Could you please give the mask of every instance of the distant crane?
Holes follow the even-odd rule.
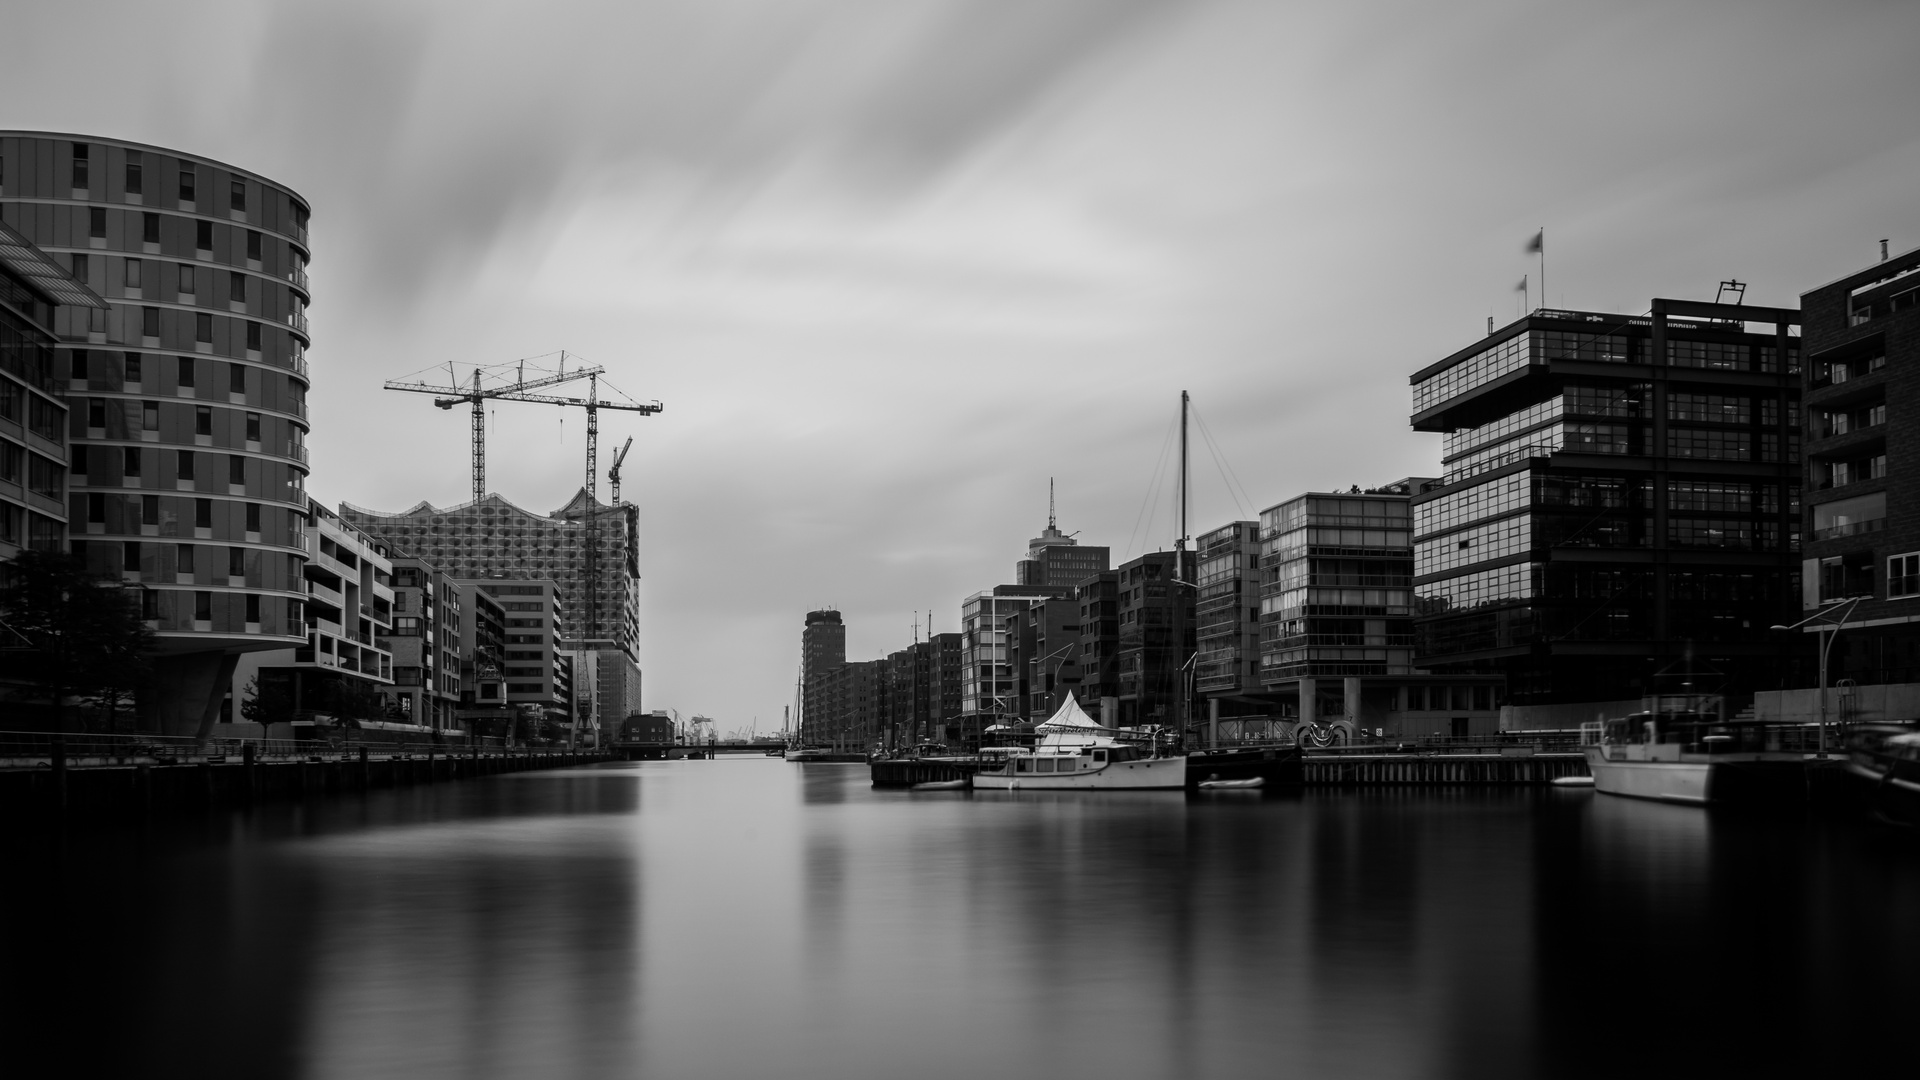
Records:
[[[620,470],[625,458],[630,450],[634,439],[629,436],[618,453],[608,473],[610,488],[611,504],[617,507],[621,502],[621,491]]]
[[[451,361],[446,367],[450,383],[439,385],[418,380],[418,376],[385,382],[384,389],[440,395],[433,401],[436,407],[448,410],[465,401],[472,406],[472,480],[475,505],[486,498],[484,404],[490,400],[510,400],[586,408],[587,413],[585,526],[586,542],[583,591],[587,601],[587,615],[580,634],[582,647],[598,624],[598,515],[593,511],[597,500],[597,453],[598,411],[603,408],[652,415],[664,409],[660,401],[636,402],[622,394],[619,399],[602,399],[598,393],[604,369],[596,365],[566,370],[567,353],[560,352],[558,371],[542,375],[536,366],[536,379],[526,379],[528,360],[473,370],[468,386],[463,388]],[[589,380],[589,393],[583,398],[529,392],[582,378]]]

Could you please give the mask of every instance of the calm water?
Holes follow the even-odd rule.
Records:
[[[1765,820],[1574,793],[1326,792],[1287,797],[873,792],[861,767],[757,759],[621,765],[515,776],[274,808],[127,834],[7,839],[0,903],[7,935],[0,1026],[16,1072],[26,1048],[61,1056],[68,1075],[306,1077],[1329,1077],[1725,1075],[1738,1068],[1825,1074],[1908,1047],[1920,977],[1920,846],[1877,830],[1791,818]]]

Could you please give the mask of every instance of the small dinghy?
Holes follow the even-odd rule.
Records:
[[[931,781],[923,782],[910,785],[908,790],[913,791],[963,790],[969,787],[969,782],[965,779],[952,779],[954,780]]]
[[[1588,776],[1565,776],[1554,778],[1551,782],[1554,786],[1567,787],[1592,787],[1595,783],[1595,778],[1589,774]]]
[[[1264,777],[1253,777],[1242,779],[1210,779],[1199,782],[1197,786],[1202,790],[1225,790],[1256,789],[1264,786]]]

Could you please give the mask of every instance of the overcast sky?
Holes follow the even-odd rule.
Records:
[[[623,493],[642,507],[642,646],[646,704],[769,729],[791,699],[804,611],[838,605],[856,660],[905,646],[916,610],[954,631],[963,597],[1002,582],[1045,520],[1048,477],[1057,478],[1061,527],[1125,557],[1172,544],[1167,498],[1146,498],[1182,388],[1189,390],[1244,498],[1196,441],[1194,533],[1301,493],[1435,472],[1439,438],[1407,431],[1408,374],[1519,314],[1524,241],[1544,224],[1551,305],[1639,313],[1653,296],[1711,299],[1722,278],[1749,281],[1748,303],[1774,304],[1920,240],[1920,4],[1892,3],[1160,3],[1143,0],[978,0],[208,4],[1,4],[0,124],[140,140],[229,161],[295,187],[313,205],[312,493],[383,510],[468,498],[467,417],[379,384],[436,363],[502,362],[564,348],[606,367],[621,390],[666,403],[659,417],[607,416],[602,450],[634,435]],[[532,511],[559,508],[582,483],[584,423],[579,412],[503,403],[491,417],[490,488]]]

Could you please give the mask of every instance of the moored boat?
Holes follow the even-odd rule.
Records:
[[[1009,790],[1137,790],[1178,789],[1186,787],[1187,756],[1163,753],[1155,740],[1129,737],[1126,732],[1101,725],[1085,713],[1070,694],[1057,712],[1034,730],[1038,739],[1032,747],[1008,747],[983,757],[979,771],[973,776],[973,788]]]
[[[1908,827],[1920,827],[1920,732],[1911,727],[1892,725],[1870,725],[1855,729],[1848,739],[1848,774],[1863,786],[1867,810],[1883,820]]]
[[[1598,793],[1698,805],[1723,802],[1804,802],[1812,785],[1810,771],[1837,764],[1838,757],[1817,752],[1819,729],[1797,724],[1736,723],[1724,720],[1718,698],[1684,695],[1651,698],[1647,709],[1621,717],[1582,725],[1582,748]]]

